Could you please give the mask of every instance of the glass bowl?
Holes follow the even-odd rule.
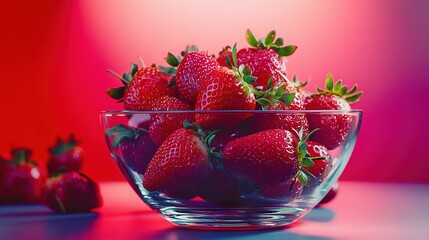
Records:
[[[359,110],[339,111],[322,110],[242,111],[238,110],[202,111],[189,111],[105,111],[101,113],[101,121],[107,144],[113,158],[129,184],[145,203],[173,224],[184,227],[202,229],[257,229],[284,226],[299,220],[317,205],[341,175],[352,153],[360,127],[363,112]],[[203,153],[197,163],[189,162],[189,155],[196,154],[192,147],[199,147]],[[196,137],[181,138],[177,135],[193,133]],[[188,174],[191,168],[196,172]],[[281,153],[271,154],[273,150]],[[313,132],[310,136],[306,136],[309,132]],[[202,126],[193,123],[200,122]],[[169,162],[173,157],[175,162]],[[191,130],[184,130],[184,126]]]

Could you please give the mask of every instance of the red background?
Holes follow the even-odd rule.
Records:
[[[364,110],[364,120],[354,153],[342,177],[343,180],[429,182],[428,167],[429,101],[426,95],[429,84],[429,32],[429,1],[343,1],[339,0],[315,1],[191,1],[51,1],[29,1],[24,4],[17,1],[2,2],[0,6],[1,35],[0,39],[1,81],[0,108],[0,154],[7,155],[10,147],[25,146],[34,148],[34,158],[42,162],[47,160],[47,148],[53,145],[57,136],[65,137],[72,132],[82,141],[86,159],[84,171],[98,180],[116,180],[122,178],[107,150],[99,122],[98,113],[102,110],[122,108],[106,95],[105,90],[120,83],[105,72],[108,68],[120,73],[127,70],[131,61],[137,61],[137,56],[142,56],[147,64],[153,63],[162,64],[168,51],[177,53],[190,43],[198,44],[201,49],[215,54],[224,46],[238,41],[239,47],[245,47],[244,32],[249,27],[258,38],[274,28],[287,44],[296,44],[300,49],[288,60],[289,77],[296,73],[301,79],[311,78],[310,88],[322,85],[327,72],[331,71],[335,78],[341,78],[350,85],[356,82],[365,93],[361,101],[352,107]]]

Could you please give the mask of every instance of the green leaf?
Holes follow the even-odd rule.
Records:
[[[136,63],[132,63],[130,67],[130,73],[132,77],[133,75],[134,77],[135,73],[137,73],[138,69],[138,65]]]
[[[332,92],[333,88],[333,78],[331,73],[328,73],[328,74],[326,78],[326,89],[330,92]]]
[[[210,146],[215,136],[215,134],[209,134],[206,138],[205,140],[208,146]]]
[[[249,75],[249,77],[252,73],[252,71],[250,67],[246,66],[245,67],[242,63],[240,66],[240,67],[243,66],[243,67],[242,71],[243,75]]]
[[[146,68],[144,67],[146,66],[144,61],[140,56],[138,57],[142,68]]]
[[[245,36],[246,40],[249,44],[249,45],[254,47],[258,47],[258,42],[251,31],[249,30],[251,29],[247,29],[246,32]]]
[[[177,57],[172,54],[173,53],[168,52],[167,59],[166,57],[166,61],[170,66],[175,67],[177,67],[179,65],[179,61]]]
[[[113,71],[109,69],[108,71],[107,69],[107,72],[120,80],[121,80],[122,83],[126,86],[128,86],[130,81],[125,79]]]
[[[282,86],[278,88],[277,89],[275,93],[275,97],[278,98],[284,95],[285,91],[285,86]]]
[[[351,95],[357,91],[357,85],[354,85],[352,89],[345,94],[346,95]]]
[[[303,169],[300,170],[307,176],[311,178],[316,179],[316,178],[312,173],[307,170],[303,168]]]
[[[124,73],[123,75],[123,79],[124,79],[129,82],[131,82],[132,78],[132,75],[129,73]]]
[[[244,81],[248,84],[251,84],[256,81],[257,78],[253,76],[251,76],[247,75],[243,77]]]
[[[347,86],[343,86],[341,89],[341,96],[344,96],[347,92]]]
[[[175,75],[176,73],[176,68],[174,67],[168,67],[158,66],[158,69],[164,73],[170,75]]]
[[[186,119],[183,123],[185,129],[194,129],[194,125],[187,120]]]
[[[278,48],[277,53],[279,56],[289,56],[291,55],[296,51],[297,47],[298,46],[293,45],[288,45],[290,46],[286,46],[284,47]]]
[[[237,67],[237,43],[235,43],[232,50],[232,58],[234,66],[235,67]]]
[[[349,103],[354,103],[358,101],[361,96],[362,96],[363,92],[360,92],[352,96],[345,98],[345,100]]]
[[[308,177],[304,174],[300,172],[297,177],[299,182],[303,185],[306,186],[308,186]]]
[[[334,86],[333,92],[339,94],[341,93],[342,83],[342,82],[340,79]]]
[[[285,94],[279,98],[279,101],[285,104],[286,105],[290,105],[293,101],[295,97],[295,93],[287,93]]]
[[[273,77],[273,75],[271,75],[267,83],[267,89],[271,89],[272,85]]]
[[[117,100],[122,99],[124,95],[126,88],[127,87],[123,86],[121,87],[113,88],[109,88],[107,91],[108,95],[114,99]]]
[[[232,65],[231,61],[228,56],[225,56],[225,61],[230,68],[234,67],[233,66],[233,63]]]
[[[260,105],[265,106],[269,106],[271,103],[268,99],[264,98],[260,98],[256,100]]]
[[[274,31],[270,31],[267,35],[264,42],[265,42],[265,45],[268,46],[272,45],[272,44],[274,41],[276,34],[277,33],[273,30]]]
[[[284,43],[284,39],[281,37],[279,37],[274,43],[273,45],[278,47],[282,47]]]
[[[305,167],[311,167],[315,164],[314,163],[310,158],[306,157],[305,156],[302,160],[302,165]]]
[[[173,76],[169,81],[167,85],[167,87],[177,86],[176,85],[176,78]]]
[[[317,87],[318,88],[316,88],[318,93],[322,94],[326,92],[325,91]]]

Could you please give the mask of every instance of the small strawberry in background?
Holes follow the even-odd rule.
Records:
[[[48,179],[43,189],[43,203],[56,212],[61,213],[70,213],[87,212],[102,206],[102,199],[98,184],[82,173],[76,172],[67,172],[63,173],[60,173]]]
[[[318,93],[313,95],[311,100],[307,103],[306,110],[351,110],[350,104],[359,100],[363,92],[357,92],[357,84],[350,90],[348,90],[347,86],[343,85],[341,80],[334,82],[332,75],[329,73],[326,78],[326,90],[324,90],[317,88]],[[315,134],[311,136],[311,140],[322,144],[329,150],[335,149],[337,147],[344,141],[350,128],[351,121],[351,117],[345,114],[343,115],[332,115],[328,114],[324,115],[313,115],[309,114],[308,118],[310,130],[319,129]]]
[[[64,140],[59,137],[55,145],[49,149],[50,158],[47,163],[48,172],[50,176],[57,172],[61,170],[69,172],[70,171],[77,171],[81,170],[84,162],[83,151],[81,147],[79,146],[79,142],[75,139],[74,135],[70,135],[68,139]]]
[[[20,148],[11,150],[12,160],[0,159],[0,203],[12,204],[23,203],[36,203],[40,202],[42,187],[46,179],[45,172],[37,162],[31,159],[31,150],[24,148]]]

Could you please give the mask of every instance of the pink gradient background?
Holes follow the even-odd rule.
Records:
[[[168,51],[177,53],[191,42],[203,49],[216,54],[225,45],[238,41],[239,47],[245,47],[244,32],[249,27],[259,38],[275,27],[279,36],[285,36],[285,43],[298,45],[300,49],[288,60],[289,77],[296,73],[301,79],[311,78],[310,89],[322,85],[327,71],[332,72],[335,78],[340,78],[350,85],[356,82],[365,93],[361,101],[352,107],[364,110],[364,119],[356,147],[350,162],[342,176],[343,180],[429,182],[429,156],[426,152],[429,148],[429,99],[426,94],[429,86],[429,1],[344,1],[338,0],[316,1],[215,1],[112,1],[51,1],[42,3],[2,3],[0,9],[0,22],[2,34],[0,39],[1,81],[0,107],[1,121],[0,154],[5,155],[13,145],[33,147],[35,159],[43,162],[47,161],[47,148],[53,144],[57,136],[65,137],[72,132],[82,141],[86,159],[85,172],[99,180],[116,180],[122,178],[105,145],[98,114],[102,110],[122,108],[106,95],[105,89],[118,85],[118,81],[106,73],[107,68],[121,73],[128,68],[131,61],[137,61],[137,56],[142,56],[147,64],[153,63],[162,64]]]

